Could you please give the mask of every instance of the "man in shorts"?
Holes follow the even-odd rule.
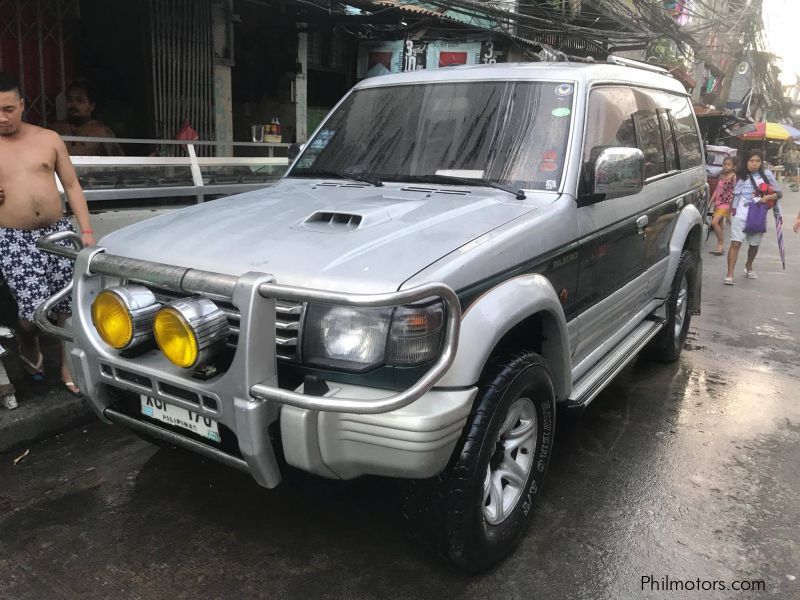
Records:
[[[64,287],[72,279],[72,264],[69,260],[41,252],[35,245],[37,239],[45,234],[74,229],[63,215],[62,206],[54,175],[58,174],[73,213],[81,229],[81,237],[85,245],[94,245],[95,241],[90,224],[87,203],[65,145],[57,133],[21,121],[24,105],[17,81],[8,74],[0,73],[0,273],[18,304],[20,356],[25,371],[35,380],[44,379],[43,360],[33,314],[37,306]],[[62,349],[61,377],[68,391],[77,396],[81,393],[71,380],[66,356]],[[70,301],[65,301],[56,308],[58,323],[63,324],[70,311]]]

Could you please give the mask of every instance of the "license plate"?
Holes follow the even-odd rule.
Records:
[[[167,424],[185,429],[202,437],[220,443],[220,439],[217,422],[196,412],[161,401],[141,394],[141,410],[142,414]]]

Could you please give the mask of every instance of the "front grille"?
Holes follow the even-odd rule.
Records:
[[[280,358],[288,360],[299,360],[299,338],[302,319],[305,308],[304,303],[299,302],[276,300],[276,355]]]
[[[305,308],[304,303],[284,300],[276,300],[276,358],[295,362],[299,360],[299,345],[298,341]],[[229,347],[236,348],[240,330],[240,312],[231,304],[214,300],[215,304],[224,312],[229,324],[229,336],[227,342]],[[167,290],[148,286],[154,294],[159,302],[166,303],[187,296]]]

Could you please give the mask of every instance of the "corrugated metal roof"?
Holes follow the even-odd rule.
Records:
[[[451,10],[428,3],[405,0],[370,0],[369,3],[379,6],[396,8],[402,11],[422,16],[444,18],[461,24],[484,29],[495,29],[500,30],[498,23],[493,19],[482,12],[465,9]]]

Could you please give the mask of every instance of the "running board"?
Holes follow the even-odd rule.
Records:
[[[664,326],[664,320],[655,320],[651,317],[641,323],[622,341],[610,351],[577,381],[574,386],[567,405],[572,408],[585,408]]]

